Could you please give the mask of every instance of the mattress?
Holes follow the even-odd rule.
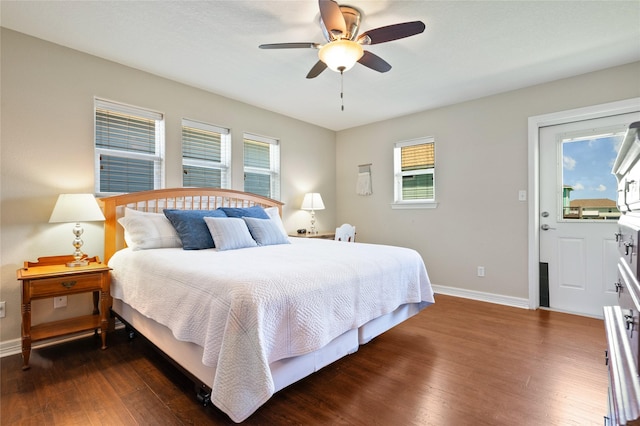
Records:
[[[377,334],[375,318],[385,317],[385,325],[399,307],[409,304],[423,305],[433,303],[433,293],[423,261],[415,250],[381,245],[342,243],[324,240],[292,238],[289,244],[220,251],[214,249],[191,251],[178,249],[122,250],[116,253],[108,263],[112,268],[112,296],[132,307],[139,313],[168,328],[177,340],[192,343],[202,348],[202,365],[215,369],[212,385],[212,402],[237,422],[245,419],[277,390],[271,369],[279,362],[315,352],[349,331],[356,330],[359,342],[364,342]]]

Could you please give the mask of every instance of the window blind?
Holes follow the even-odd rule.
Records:
[[[96,159],[96,193],[122,193],[160,188],[164,179],[163,144],[164,129],[163,124],[163,114],[156,112],[105,100],[95,99],[95,137]]]
[[[229,129],[187,119],[182,119],[182,126],[183,183],[184,187],[216,187],[225,188],[229,187],[229,157],[228,153],[230,144]]]
[[[435,165],[435,160],[434,143],[425,143],[420,145],[405,146],[401,148],[402,154],[402,171],[416,170],[428,168],[433,168]]]
[[[115,149],[138,152],[149,153],[154,153],[156,144],[155,139],[155,120],[123,114],[109,110],[96,108],[96,146],[101,148],[110,149]]]
[[[115,193],[124,193],[142,191],[154,188],[155,175],[153,162],[112,156],[102,154],[100,157],[100,165],[101,169],[100,178],[100,192]]]
[[[256,135],[244,134],[244,190],[253,193],[275,199],[279,199],[280,195],[280,181],[279,144],[277,140]]]
[[[435,198],[435,184],[434,180],[435,158],[435,142],[433,138],[423,138],[414,140],[395,143],[394,154],[394,166],[396,179],[395,202],[398,203],[404,202],[433,201]]]

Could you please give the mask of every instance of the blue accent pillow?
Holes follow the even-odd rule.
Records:
[[[253,240],[245,222],[239,218],[226,218],[206,217],[203,219],[206,224],[215,243],[217,249],[221,251],[238,249],[252,247],[256,247],[257,243]]]
[[[164,213],[175,229],[181,241],[184,250],[196,250],[214,248],[214,242],[207,226],[203,218],[206,217],[226,217],[225,213],[219,209],[213,210],[189,210],[163,209]]]
[[[220,207],[219,210],[221,210],[229,217],[235,217],[239,218],[246,217],[250,217],[264,219],[269,219],[268,215],[265,211],[263,207],[257,205],[252,207],[244,208],[240,208]]]
[[[278,224],[270,219],[260,219],[248,217],[243,217],[253,238],[259,246],[275,245],[280,244],[290,244],[289,240],[282,232]]]

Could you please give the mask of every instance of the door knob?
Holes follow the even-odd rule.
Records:
[[[541,227],[541,229],[545,231],[550,230],[554,230],[556,229],[551,227],[547,224],[542,224]]]

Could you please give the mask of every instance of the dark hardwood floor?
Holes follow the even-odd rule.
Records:
[[[601,320],[540,310],[533,311],[439,295],[435,304],[420,314],[363,346],[355,354],[348,356],[276,394],[243,424],[249,425],[602,425],[607,403],[607,373],[604,363],[605,331]],[[124,329],[108,335],[109,348],[102,352],[98,339],[91,337],[34,350],[30,370],[22,372],[20,354],[1,359],[1,424],[66,425],[174,425],[233,424],[227,416],[212,406],[203,407],[196,402],[193,384],[142,339],[128,340]]]

